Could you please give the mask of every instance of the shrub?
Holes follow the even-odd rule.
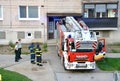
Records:
[[[9,46],[12,48],[14,48],[15,44],[11,41],[9,41]]]
[[[45,52],[49,51],[46,49],[48,48],[47,43],[44,43],[42,49],[43,47],[43,51]]]

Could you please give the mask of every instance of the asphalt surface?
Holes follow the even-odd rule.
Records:
[[[22,55],[22,59],[18,62],[15,62],[14,59],[14,55],[6,54],[7,55],[0,54],[0,66],[1,68],[5,68],[5,69],[17,72],[26,76],[32,80],[33,81],[74,81],[74,80],[71,75],[64,73],[65,74],[60,73],[56,73],[56,76],[55,74],[52,67],[51,66],[48,60],[47,59],[47,56],[49,53],[50,52],[43,54],[43,57],[46,57],[46,58],[43,58],[43,66],[38,66],[35,64],[31,64],[30,61],[30,55]],[[107,73],[107,74],[103,72],[100,74],[104,76],[100,77],[97,77],[99,78],[94,77],[94,75],[99,76],[100,72],[99,75],[96,71],[96,73],[89,74],[89,73],[86,75],[91,75],[91,77],[85,78],[90,80],[91,78],[91,81],[94,79],[94,81],[100,81],[100,79],[102,80],[101,78],[105,76],[103,75],[109,75],[105,78],[110,78],[110,80],[108,81],[114,81],[113,78],[110,77],[113,76],[113,73]],[[106,57],[114,57],[112,58],[118,57],[116,58],[120,57],[120,54],[106,54]],[[65,77],[65,76],[69,78],[64,80],[63,76]],[[80,77],[75,77],[78,78],[80,79],[81,76],[82,78],[82,73]],[[83,81],[88,81],[86,80],[80,80]],[[55,50],[50,50],[53,51]],[[108,80],[103,80],[106,81]],[[78,81],[77,79],[76,81]]]
[[[10,55],[8,54],[4,55],[0,54],[0,67],[5,69],[17,72],[26,76],[32,80],[33,81],[55,81],[54,74],[54,72],[53,72],[51,67],[48,61],[44,60],[43,59],[43,63],[44,61],[43,66],[38,66],[35,64],[31,64],[30,61],[30,56],[28,55],[22,55],[22,59],[18,62],[15,62],[14,59],[15,56],[14,55]],[[47,54],[44,54],[45,57]]]

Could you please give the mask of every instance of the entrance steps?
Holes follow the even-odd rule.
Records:
[[[48,45],[56,45],[56,39],[48,39],[47,42]]]

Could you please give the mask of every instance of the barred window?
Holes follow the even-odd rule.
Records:
[[[20,39],[24,39],[25,37],[25,32],[21,31],[17,33],[17,38]]]
[[[36,38],[41,38],[41,31],[35,31],[34,36]]]
[[[6,39],[6,33],[4,31],[0,31],[0,39]]]

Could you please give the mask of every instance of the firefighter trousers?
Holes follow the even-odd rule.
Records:
[[[29,54],[31,55],[31,63],[35,63],[35,54],[33,53]]]
[[[36,58],[37,63],[38,65],[41,64],[42,60],[42,56],[41,55],[37,55]]]
[[[19,55],[18,50],[15,50],[15,62],[18,62],[19,60]]]

